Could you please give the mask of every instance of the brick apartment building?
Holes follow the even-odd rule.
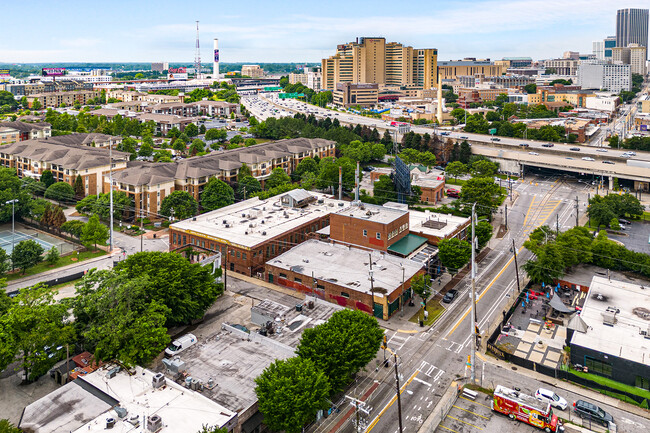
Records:
[[[88,147],[71,144],[61,144],[48,140],[27,140],[0,147],[0,166],[16,169],[19,177],[30,177],[39,179],[43,171],[50,170],[56,181],[68,183],[74,185],[77,175],[81,175],[84,185],[86,195],[92,195],[109,191],[104,186],[103,177],[109,173],[109,150],[95,147]],[[124,152],[113,151],[112,155],[114,171],[122,170],[126,168],[130,155]]]
[[[4,122],[0,122],[0,128],[10,128],[17,131],[18,135],[17,139],[13,141],[21,141],[33,139],[39,139],[51,137],[51,124],[43,122],[31,123],[20,121],[6,121]]]
[[[240,169],[244,163],[250,168],[253,176],[263,184],[275,168],[281,168],[290,174],[304,158],[317,156],[321,158],[335,155],[335,142],[322,139],[297,138],[264,143],[253,146],[215,152],[199,157],[193,157],[170,163],[153,164],[131,161],[125,171],[113,175],[114,185],[117,189],[133,196],[135,200],[136,214],[142,209],[149,214],[149,218],[155,218],[163,197],[176,190],[187,191],[198,201],[205,186],[212,176],[227,182],[235,182]],[[169,188],[172,181],[174,186]],[[104,182],[108,183],[107,177]]]

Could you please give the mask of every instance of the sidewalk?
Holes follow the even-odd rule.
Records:
[[[11,292],[19,290],[19,289],[32,286],[40,282],[52,280],[54,278],[48,278],[60,273],[69,274],[74,272],[67,272],[70,271],[74,271],[78,272],[96,267],[99,262],[105,261],[108,263],[112,261],[111,255],[102,255],[104,256],[97,257],[73,264],[50,270],[31,276],[9,282],[5,290],[7,293]]]
[[[541,383],[547,384],[564,390],[584,396],[591,400],[617,408],[644,418],[650,418],[650,412],[641,408],[612,397],[600,393],[562,380],[553,378],[534,371],[523,368],[517,368],[517,373],[527,376]],[[484,362],[507,369],[514,365],[505,361],[496,358],[491,355],[486,356],[479,352],[480,357]]]

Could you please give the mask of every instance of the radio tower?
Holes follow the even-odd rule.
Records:
[[[202,78],[201,77],[201,59],[200,54],[199,31],[199,22],[197,19],[196,24],[196,47],[194,64],[195,72],[195,77],[198,79]]]

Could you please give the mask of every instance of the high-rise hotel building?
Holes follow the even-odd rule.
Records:
[[[435,88],[437,84],[437,49],[418,49],[395,42],[386,42],[385,38],[377,37],[361,37],[354,42],[338,45],[336,54],[328,58],[322,60],[322,88],[328,90],[335,90],[337,83],[372,83],[382,85],[418,87],[425,89]]]

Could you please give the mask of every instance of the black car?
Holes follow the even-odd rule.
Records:
[[[520,143],[519,146],[523,147],[527,147],[525,148],[529,147],[529,144],[527,143]]]
[[[491,141],[497,141],[497,142],[501,140],[498,138],[491,138]]]
[[[552,143],[546,143],[542,144],[542,147],[552,148],[555,145]]]
[[[374,170],[374,167],[370,166],[365,166],[367,167],[363,167],[363,171],[370,172]]]
[[[458,293],[459,292],[455,289],[451,289],[445,294],[442,300],[443,302],[447,303],[451,303],[456,297]]]
[[[572,151],[580,151],[580,148],[576,147],[573,147],[568,150]]]
[[[610,422],[613,423],[613,417],[609,414],[597,406],[591,403],[582,400],[578,400],[573,404],[575,413],[582,418],[586,418],[598,423],[608,428]]]
[[[461,136],[460,139],[464,139],[464,140],[468,139],[468,136]]]

